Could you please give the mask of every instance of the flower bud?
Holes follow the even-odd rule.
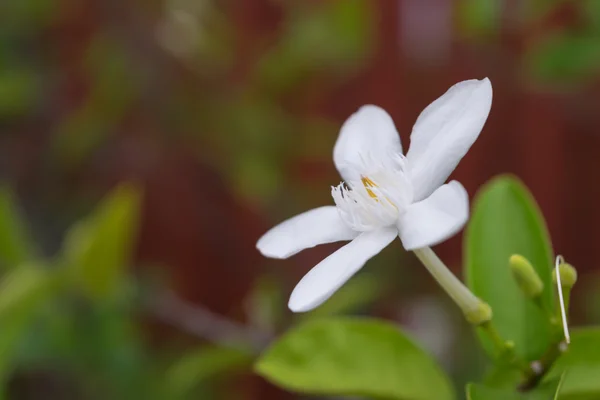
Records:
[[[558,269],[560,276],[560,281],[562,288],[569,289],[573,287],[577,280],[577,272],[575,268],[571,265],[563,262],[559,264]],[[556,270],[554,270],[552,275],[554,284],[557,284]]]
[[[534,299],[540,296],[544,288],[544,284],[530,262],[524,257],[515,253],[509,260],[509,265],[512,275],[520,289],[524,293],[526,297]]]

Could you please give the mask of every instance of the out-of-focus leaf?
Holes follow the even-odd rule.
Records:
[[[57,276],[39,265],[22,264],[5,275],[0,284],[0,381],[5,378],[9,370],[17,343],[34,318],[39,307],[46,302],[53,294],[58,282]]]
[[[242,367],[250,364],[253,357],[251,353],[231,348],[217,347],[208,347],[196,350],[187,354],[180,359],[168,370],[166,379],[171,389],[174,398],[183,397],[191,391],[201,382],[216,375]]]
[[[510,273],[508,265],[509,257],[514,254],[520,254],[527,258],[532,264],[545,286],[542,298],[543,305],[551,310],[554,302],[551,275],[552,256],[550,240],[543,218],[533,198],[524,186],[514,178],[503,176],[493,180],[482,188],[475,201],[473,214],[466,233],[465,245],[466,265],[466,281],[475,294],[490,304],[493,310],[493,320],[503,338],[516,342],[515,352],[528,360],[537,359],[547,348],[550,342],[551,326],[541,311],[522,294]],[[486,336],[479,335],[487,352],[494,356],[494,349]]]
[[[299,319],[302,321],[353,312],[376,300],[381,294],[382,285],[376,277],[368,274],[359,274],[342,286],[329,300],[319,307],[310,312],[299,315]]]
[[[473,0],[461,0],[458,4],[459,28],[468,36],[478,38],[495,34],[498,30],[499,26],[499,18],[501,14],[502,0],[489,0],[485,1]]]
[[[553,400],[558,399],[559,391],[561,392],[560,399],[562,399],[561,377],[546,382],[531,390],[523,393],[513,389],[505,389],[493,388],[478,384],[471,384],[467,385],[467,400]]]
[[[0,68],[0,117],[6,116],[11,117],[23,114],[29,110],[35,101],[38,88],[38,79],[34,73],[25,69],[12,70]]]
[[[575,34],[564,32],[547,36],[544,41],[531,48],[525,59],[530,73],[540,81],[550,83],[579,83],[593,76],[597,76],[600,65],[600,46],[598,46],[598,36],[591,34],[587,35],[579,33]]]
[[[33,245],[30,241],[26,229],[25,225],[20,216],[12,194],[7,188],[0,188],[0,267],[5,268],[12,268],[22,263],[35,256],[36,252]]]
[[[311,71],[334,67],[337,73],[354,68],[363,61],[371,48],[372,36],[372,3],[364,0],[348,0],[336,2],[321,2],[315,7],[302,2],[289,4],[294,8],[287,13],[292,16],[286,26],[281,42],[260,61],[259,68],[260,80],[275,88],[282,90],[298,83],[305,74]]]
[[[76,165],[86,159],[101,144],[111,135],[117,132],[119,124],[139,92],[139,83],[144,75],[134,72],[129,53],[121,45],[110,37],[100,35],[95,37],[86,54],[86,69],[90,80],[93,84],[86,102],[60,125],[53,144],[57,160],[69,166]]]
[[[91,297],[100,299],[110,297],[116,294],[124,276],[124,270],[129,261],[131,250],[137,227],[140,205],[140,193],[134,186],[124,184],[113,190],[101,203],[89,218],[77,224],[69,231],[64,244],[64,256],[76,279]]]
[[[582,5],[584,9],[584,14],[589,20],[593,30],[596,35],[600,32],[600,2],[593,0],[583,0]]]
[[[42,28],[56,17],[58,9],[57,3],[51,0],[21,0],[17,1],[7,1],[0,3],[0,22],[4,25],[8,25],[11,30],[25,31],[36,30]]]
[[[571,342],[567,351],[560,356],[547,376],[547,379],[554,379],[564,373],[564,381],[560,393],[560,399],[571,400],[591,400],[600,398],[600,328],[595,327],[593,328],[578,329],[571,332]]]
[[[417,346],[395,326],[379,321],[372,320],[336,318],[309,322],[289,332],[264,353],[255,366],[257,373],[274,383],[287,389],[317,395],[352,395],[391,399],[437,400],[454,399],[454,393],[448,378],[432,358]]]

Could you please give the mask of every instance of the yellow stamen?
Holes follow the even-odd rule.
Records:
[[[374,192],[369,188],[372,187],[377,187],[377,186],[370,178],[366,177],[361,177],[361,180],[366,190],[370,197],[377,199],[377,197]]]

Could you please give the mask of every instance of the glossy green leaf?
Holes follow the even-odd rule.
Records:
[[[0,188],[0,267],[5,268],[11,268],[27,261],[30,257],[34,256],[35,252],[27,234],[25,225],[20,216],[12,194],[7,188]]]
[[[257,362],[255,369],[259,374],[275,384],[290,390],[318,395],[349,395],[391,399],[418,400],[437,400],[454,399],[454,393],[448,378],[431,357],[416,345],[394,325],[375,320],[343,318],[335,318],[309,322],[291,331],[274,344]]]
[[[466,266],[466,281],[475,294],[490,304],[493,310],[493,321],[503,338],[515,341],[517,354],[529,360],[537,359],[549,345],[551,332],[550,324],[540,310],[522,294],[510,273],[508,265],[509,257],[513,254],[520,254],[527,258],[532,264],[545,286],[541,301],[549,309],[553,308],[554,297],[551,278],[552,253],[549,236],[542,216],[534,200],[525,187],[517,180],[511,177],[505,176],[494,179],[483,187],[475,199],[472,218],[467,229],[465,244]],[[493,349],[486,337],[479,335],[488,353],[494,355]]]
[[[114,295],[122,280],[125,268],[128,264],[134,237],[136,232],[140,203],[140,194],[134,187],[123,185],[115,189],[106,199],[105,198],[91,216],[73,227],[68,234],[64,246],[64,254],[76,280],[91,297],[98,298],[104,298]]]
[[[172,391],[172,395],[177,398],[186,395],[196,386],[201,382],[214,376],[219,374],[249,365],[253,357],[251,353],[232,348],[216,347],[209,347],[190,352],[177,361],[167,372],[167,382]]]
[[[560,376],[556,379],[550,380],[527,392],[520,392],[514,389],[498,388],[494,388],[478,384],[471,384],[467,385],[467,400],[554,400],[559,398],[557,393],[562,392],[562,384]]]
[[[558,358],[548,375],[547,379],[554,379],[564,372],[565,375],[559,398],[567,400],[591,400],[600,398],[600,328],[597,327],[593,328],[579,329],[571,332],[571,342],[567,351]]]

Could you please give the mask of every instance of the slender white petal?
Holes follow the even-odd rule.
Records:
[[[370,105],[365,105],[346,120],[341,129],[333,153],[334,162],[343,179],[347,181],[359,180],[361,171],[357,171],[357,166],[363,166],[373,160],[384,160],[391,155],[403,153],[399,136],[392,119],[387,112],[378,106]]]
[[[441,186],[426,199],[411,205],[400,219],[398,223],[400,238],[406,250],[412,250],[435,245],[449,238],[458,232],[464,225],[468,219],[469,213],[469,201],[467,192],[459,182],[453,181]]]
[[[406,157],[410,168],[416,202],[427,197],[445,181],[477,138],[484,125],[490,110],[492,101],[492,87],[488,78],[481,80],[468,80],[459,83],[450,88],[447,92],[424,109],[417,120],[412,130],[410,147]]]
[[[341,219],[336,206],[325,206],[310,210],[289,219],[276,226],[263,235],[257,242],[257,248],[265,257],[285,259],[305,249],[321,244],[354,239],[359,233],[352,230]]]
[[[295,288],[291,295],[288,305],[293,312],[306,312],[320,305],[326,300],[353,275],[362,268],[364,264],[394,240],[398,233],[394,226],[373,231],[363,233],[351,242],[329,256],[307,273]]]

